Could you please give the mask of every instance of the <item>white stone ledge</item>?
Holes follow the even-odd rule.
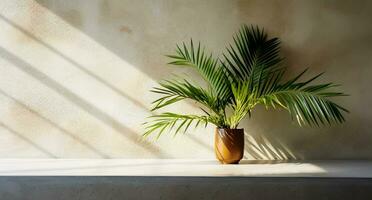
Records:
[[[244,160],[238,165],[222,165],[213,160],[158,159],[2,159],[0,162],[0,175],[3,176],[184,176],[219,177],[227,176],[238,177],[320,177],[365,178],[372,178],[372,161],[312,161],[290,162],[260,161],[248,161]]]

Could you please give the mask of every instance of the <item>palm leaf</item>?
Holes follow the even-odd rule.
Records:
[[[169,64],[188,66],[195,68],[208,84],[206,89],[196,86],[185,79],[181,81],[169,80],[161,82],[159,87],[155,87],[152,91],[162,96],[153,102],[153,111],[185,99],[192,99],[208,109],[200,108],[207,115],[183,115],[172,113],[164,113],[150,117],[151,121],[147,123],[145,135],[157,131],[159,136],[166,130],[176,133],[187,130],[194,123],[196,127],[202,124],[206,125],[210,122],[220,128],[237,128],[239,124],[248,113],[249,117],[253,108],[258,104],[262,104],[268,107],[287,109],[291,116],[301,125],[319,126],[345,122],[344,113],[349,111],[332,101],[332,97],[346,96],[344,93],[333,91],[337,85],[332,83],[314,84],[311,83],[323,74],[319,74],[305,81],[299,81],[308,70],[305,70],[295,77],[284,82],[283,80],[286,68],[282,66],[282,59],[279,55],[280,47],[280,42],[278,38],[269,38],[263,29],[256,27],[244,25],[241,29],[233,38],[233,45],[229,45],[223,56],[224,60],[214,58],[212,54],[208,54],[199,44],[195,48],[192,39],[189,45],[183,44],[177,47],[176,54],[168,56],[173,60]],[[231,113],[225,114],[228,108],[232,109]]]
[[[184,79],[183,81],[170,80],[161,82],[159,83],[161,87],[155,87],[151,91],[155,93],[162,94],[163,96],[153,102],[153,111],[186,98],[189,99],[194,100],[199,103],[207,107],[213,111],[219,114],[219,107],[216,96],[200,87],[195,86],[188,81]]]
[[[212,54],[206,53],[205,49],[201,47],[200,42],[195,48],[192,38],[188,47],[184,42],[181,46],[177,45],[176,54],[167,56],[173,59],[169,64],[177,65],[190,66],[196,69],[207,83],[208,83],[215,95],[222,104],[226,104],[230,97],[231,93],[229,78],[226,72],[225,68],[222,67],[218,59],[215,59]]]
[[[194,127],[198,127],[200,125],[208,126],[208,123],[212,123],[213,119],[209,119],[211,118],[207,116],[188,115],[184,115],[173,113],[167,112],[157,115],[149,116],[152,120],[151,122],[145,123],[145,127],[147,131],[144,134],[144,136],[148,136],[149,134],[153,132],[158,131],[158,133],[157,137],[161,137],[159,136],[166,131],[171,131],[175,128],[174,134],[176,134],[183,130],[184,133],[188,130],[192,123],[196,123]]]
[[[251,76],[255,70],[259,71],[263,68],[262,75],[264,76],[271,71],[275,70],[279,65],[282,59],[279,55],[280,46],[280,42],[278,38],[267,39],[268,37],[264,30],[254,26],[249,27],[244,25],[240,31],[234,36],[234,46],[230,45],[227,49],[227,54],[223,55],[225,59],[224,65],[229,74],[239,80],[245,80]]]
[[[338,86],[332,83],[308,85],[314,80],[321,76],[323,74],[320,74],[304,82],[298,82],[298,80],[306,71],[306,70],[294,78],[282,84],[276,84],[272,86],[272,90],[260,97],[260,101],[266,105],[276,107],[275,105],[283,107],[288,110],[292,117],[301,125],[319,126],[319,125],[323,124],[341,123],[345,121],[343,114],[344,112],[348,112],[345,108],[331,101],[329,97],[345,96],[345,94],[341,92],[337,92],[330,90]]]

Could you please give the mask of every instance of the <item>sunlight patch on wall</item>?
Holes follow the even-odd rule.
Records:
[[[106,48],[47,9],[33,1],[15,2],[9,1],[1,5],[6,8],[0,11],[0,26],[4,28],[0,38],[0,70],[3,77],[0,81],[0,97],[7,99],[8,103],[0,106],[4,111],[0,119],[3,123],[10,126],[18,132],[59,157],[153,157],[173,157],[160,148],[158,144],[168,144],[170,139],[157,142],[142,140],[141,135],[143,131],[141,124],[149,114],[148,108],[151,102],[157,96],[147,92],[156,82],[132,65],[119,57]],[[168,145],[167,150],[177,156],[188,155],[183,149],[199,143],[185,136],[186,138],[174,140],[173,145]],[[198,112],[191,104],[181,103],[171,109],[176,110],[180,108],[193,112]],[[20,109],[22,114],[14,115]],[[211,154],[207,152],[199,156]]]

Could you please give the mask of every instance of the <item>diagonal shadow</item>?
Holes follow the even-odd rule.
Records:
[[[49,88],[62,95],[72,103],[78,106],[93,116],[114,129],[130,140],[135,144],[146,150],[152,154],[163,159],[166,154],[163,152],[156,146],[144,140],[140,140],[137,134],[131,131],[115,119],[113,118],[103,111],[97,108],[93,105],[75,94],[54,80],[50,78],[45,74],[24,61],[13,54],[9,52],[4,48],[0,47],[0,54],[5,58],[14,64],[14,66],[25,72],[30,75]],[[141,141],[143,145],[137,143]]]
[[[54,158],[58,158],[57,156],[50,152],[46,149],[45,149],[28,138],[19,133],[3,123],[4,122],[0,122],[0,126],[4,128],[8,131],[25,141],[30,144],[37,149],[50,157]]]
[[[11,21],[7,18],[0,14],[0,18],[6,22],[13,27],[17,29],[24,34],[29,37],[36,41],[52,52],[61,57],[81,71],[96,79],[99,82],[116,93],[129,100],[137,106],[144,109],[144,110],[148,111],[146,105],[126,94],[122,91],[114,86],[110,84],[105,80],[88,70],[81,65],[53,47],[42,40],[36,37],[28,31]]]
[[[39,4],[61,18],[61,19],[83,32],[97,42],[125,60],[133,64],[145,73],[154,78],[160,78],[160,75],[158,75],[144,65],[137,65],[138,59],[134,59],[130,57],[123,53],[126,49],[121,46],[120,41],[118,45],[118,40],[112,40],[111,37],[128,36],[123,34],[119,35],[117,34],[118,30],[114,29],[119,27],[114,27],[106,26],[108,20],[103,19],[102,18],[100,22],[99,19],[108,15],[112,18],[108,18],[122,24],[131,20],[131,18],[129,20],[125,18],[126,16],[135,17],[136,13],[120,12],[124,15],[118,15],[118,13],[114,13],[111,11],[119,11],[123,8],[118,6],[125,6],[125,4],[120,3],[107,6],[106,7],[105,11],[100,9],[104,9],[104,5],[98,4],[99,10],[96,11],[101,13],[99,15],[89,16],[92,17],[97,17],[92,19],[85,16],[79,21],[72,17],[65,11],[76,11],[80,12],[78,7],[74,4],[74,6],[66,5],[64,1],[54,0],[55,1],[34,0]],[[98,29],[88,29],[82,26],[81,20],[95,20],[99,22],[95,25],[101,27]],[[265,150],[265,145],[260,145],[254,144],[258,150],[260,150],[267,155],[270,150]],[[348,52],[349,48],[336,48],[339,55],[344,53],[345,51]],[[330,51],[326,52],[320,51],[321,53],[325,53],[327,58],[334,56],[334,52]],[[352,38],[356,38],[354,34],[351,38],[345,36],[346,37],[341,38],[350,42],[355,42]],[[147,21],[156,23],[156,21],[151,21],[152,17],[147,15]],[[135,29],[133,29],[132,33],[137,35],[141,33]],[[274,16],[279,16],[282,14],[275,11]],[[104,3],[108,4],[111,1],[100,1],[100,3]],[[143,50],[143,48],[136,48],[135,51],[139,51]],[[238,11],[240,12],[248,11],[244,8],[244,9]],[[297,57],[290,54],[289,57],[293,58]],[[141,26],[141,24],[135,24],[132,26]],[[106,9],[109,8],[115,8],[115,10],[111,9]],[[328,59],[320,59],[319,63],[320,61]],[[324,63],[320,63],[320,65],[324,65]],[[361,18],[365,15],[360,15]],[[248,1],[241,1],[244,2],[250,2]],[[137,28],[135,27],[128,27],[131,28]],[[241,6],[247,6],[242,4]],[[368,36],[368,34],[362,34]],[[289,52],[283,52],[286,54]],[[318,55],[319,53],[315,54]]]
[[[85,73],[96,79],[99,82],[118,94],[129,100],[137,106],[147,111],[148,112],[152,112],[147,109],[147,106],[135,99],[126,94],[125,93],[114,86],[110,84],[105,80],[90,71],[85,68],[80,64],[70,58],[55,48],[44,41],[35,36],[25,29],[21,27],[4,16],[0,14],[0,18],[6,22],[13,27],[17,29],[24,34],[29,37],[36,41],[42,45],[46,48],[67,61],[68,62],[73,65],[80,70]],[[204,147],[209,150],[213,151],[209,146],[201,142],[198,139],[191,135],[187,134],[186,136],[190,138],[193,142],[198,144],[199,145]]]
[[[202,142],[197,138],[193,135],[189,134],[185,134],[190,140],[202,147],[203,147],[209,151],[213,151],[213,148],[209,147],[208,145],[203,142]]]
[[[87,30],[82,27],[80,23],[74,23],[74,21],[64,15],[64,11],[63,13],[60,9],[66,8],[64,1],[53,1],[53,2],[41,0],[34,0],[38,5],[46,9],[57,16],[62,20],[83,33],[98,43],[111,51],[112,53],[136,66],[140,71],[155,79],[162,78],[157,75],[157,73],[150,72],[146,66],[140,64],[137,60],[132,59],[124,54],[125,50],[122,46],[120,42],[118,44],[117,40],[111,40],[110,36],[114,37],[118,37],[123,33],[122,30],[123,27],[117,27],[118,29],[109,28],[103,24],[103,28],[100,28],[99,31],[93,31]],[[101,10],[99,10],[100,14],[93,20],[100,21],[99,17],[105,17],[110,14],[110,9],[105,9],[108,8],[106,4],[115,3],[108,1],[102,1],[97,3]],[[144,51],[147,49],[135,49],[135,51]],[[120,20],[124,18],[116,18],[115,20]],[[123,6],[118,4],[112,6]],[[149,20],[153,20],[155,18],[149,18]],[[116,7],[117,10],[121,8]],[[133,33],[131,31],[126,33]],[[130,27],[124,27],[131,29]],[[74,9],[79,9],[78,7]]]
[[[71,64],[83,72],[89,75],[94,78],[101,83],[115,92],[119,94],[125,98],[130,100],[132,102],[137,106],[149,112],[150,112],[144,104],[126,94],[117,88],[108,83],[108,82],[95,74],[91,72],[75,61],[68,57],[64,54],[52,46],[40,39],[35,36],[28,31],[11,21],[2,15],[0,15],[0,18],[6,22],[13,27],[17,29],[27,36],[38,42],[46,48],[64,59]],[[187,135],[191,140],[199,145],[211,150],[208,146],[198,140],[198,139],[191,135]]]
[[[110,158],[110,156],[102,152],[96,148],[70,132],[54,122],[49,119],[45,117],[35,110],[24,104],[18,100],[6,93],[2,90],[0,88],[0,94],[1,94],[7,97],[15,102],[33,114],[44,120],[55,127],[56,128],[60,131],[67,135],[71,138],[78,142],[103,158]]]
[[[245,153],[257,160],[297,160],[299,159],[288,147],[278,140],[273,138],[269,138],[261,134],[257,135],[250,135],[246,133],[245,134]]]
[[[29,37],[38,42],[46,48],[56,54],[63,58],[68,62],[73,65],[78,69],[94,78],[101,83],[115,92],[134,103],[137,106],[142,108],[148,112],[151,112],[146,105],[130,96],[126,94],[122,91],[95,74],[85,68],[80,64],[70,58],[55,48],[34,35],[28,31],[17,24],[13,22],[4,16],[0,14],[0,18],[10,25]],[[106,45],[103,45],[106,48],[110,50],[110,52],[124,60],[123,56],[121,56],[116,52],[112,51],[112,49],[107,47]],[[141,72],[151,77],[151,73],[143,69],[140,69]],[[88,34],[91,38],[92,39],[97,42],[97,40],[96,40]],[[70,22],[66,21],[67,22],[71,25]],[[100,44],[102,45],[102,43],[98,43]],[[81,31],[83,30],[78,29]]]

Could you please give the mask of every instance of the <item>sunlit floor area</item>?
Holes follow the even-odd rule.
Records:
[[[164,160],[112,159],[108,160],[90,159],[60,159],[30,160],[4,160],[0,162],[0,193],[1,199],[88,199],[185,199],[211,199],[215,200],[236,199],[302,199],[306,200],[323,199],[371,199],[372,181],[372,162],[366,161],[309,161],[303,162],[241,161],[241,165],[220,165],[216,161],[206,160]]]
[[[256,161],[242,160],[239,165],[222,165],[214,160],[188,159],[4,159],[0,161],[0,175],[7,176],[12,175],[21,176],[175,176],[198,177],[225,177],[229,176],[240,177],[303,177],[368,178],[372,178],[372,161],[295,161],[291,162],[279,161]]]

